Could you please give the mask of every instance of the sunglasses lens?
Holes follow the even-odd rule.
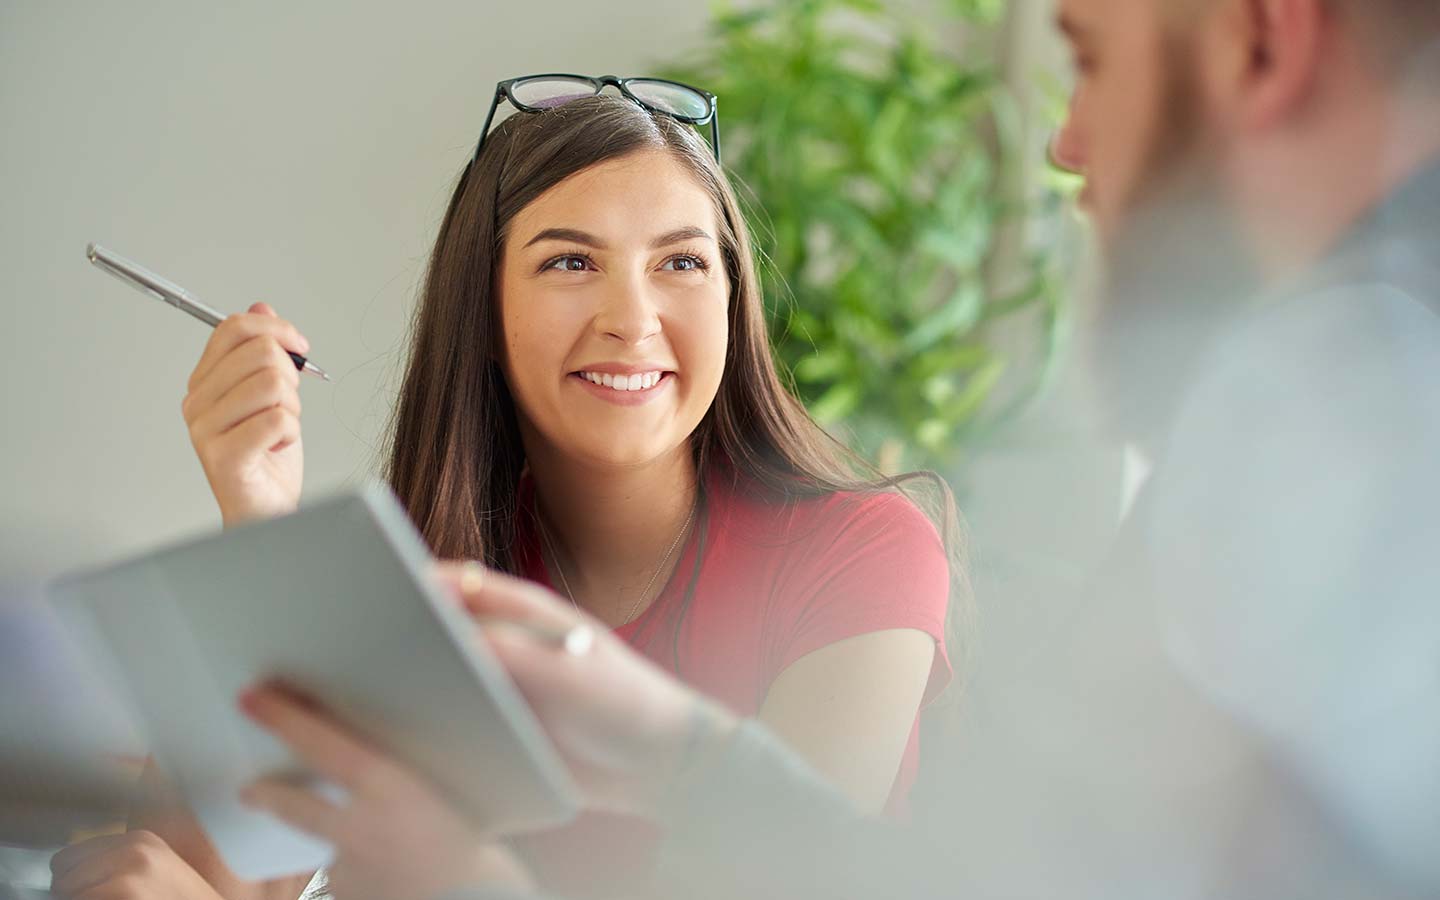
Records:
[[[640,79],[628,82],[627,86],[631,93],[653,107],[674,116],[685,119],[698,120],[704,119],[710,112],[709,102],[705,96],[690,88],[664,82]]]
[[[580,79],[547,77],[523,81],[512,85],[510,89],[512,96],[517,103],[537,109],[547,109],[597,94],[596,86],[591,82]]]

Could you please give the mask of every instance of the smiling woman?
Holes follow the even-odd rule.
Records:
[[[949,679],[943,637],[951,574],[944,539],[954,541],[948,496],[934,497],[940,530],[884,479],[862,477],[863,467],[818,428],[781,383],[770,352],[748,235],[733,194],[704,142],[687,126],[617,98],[593,97],[504,121],[456,188],[432,260],[392,443],[390,479],[440,557],[474,559],[543,583],[612,626],[633,646],[742,714],[764,718],[869,810],[901,810],[917,764],[916,712]],[[650,836],[636,823],[599,816],[526,844],[541,877],[567,894],[607,893],[645,871]]]
[[[644,149],[596,164],[565,179],[525,207],[508,226],[509,240],[501,262],[499,302],[506,382],[521,412],[520,426],[531,471],[541,486],[552,483],[551,470],[591,466],[600,480],[613,480],[612,470],[646,466],[684,446],[705,415],[721,384],[728,341],[729,284],[721,257],[717,208],[710,196],[670,152]],[[650,524],[628,544],[665,544],[687,515],[692,491],[674,490],[679,503],[648,510]],[[563,547],[585,542],[572,526],[581,512],[563,512],[552,522]],[[542,506],[552,515],[561,501],[542,486]],[[594,565],[579,567],[586,582],[600,574]]]
[[[944,628],[953,585],[964,585],[954,507],[942,481],[928,474],[882,479],[821,430],[782,385],[767,338],[749,234],[714,154],[686,120],[627,97],[587,96],[521,111],[496,127],[461,174],[438,235],[415,321],[408,366],[397,404],[386,476],[437,557],[470,560],[552,587],[645,655],[743,716],[759,717],[866,811],[900,813],[917,770],[919,710],[950,680]],[[299,409],[283,349],[304,339],[264,306],[222,324],[196,371],[185,407],[193,438],[227,522],[293,510],[300,488]],[[524,850],[540,881],[572,897],[625,893],[644,882],[654,828],[611,811],[596,810],[572,827],[526,840]],[[215,863],[201,852],[186,857],[210,877]]]

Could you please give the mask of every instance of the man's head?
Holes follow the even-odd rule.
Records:
[[[1440,3],[1435,0],[1057,0],[1059,25],[1073,48],[1077,77],[1070,115],[1053,148],[1055,161],[1083,172],[1087,181],[1083,202],[1099,232],[1110,274],[1091,358],[1109,420],[1132,438],[1159,437],[1201,353],[1261,283],[1311,267],[1384,197],[1428,161],[1440,159],[1440,72],[1424,70],[1427,47],[1440,51]]]
[[[1073,50],[1077,85],[1070,118],[1056,150],[1088,175],[1086,201],[1106,242],[1118,235],[1135,209],[1155,200],[1178,177],[1225,201],[1268,269],[1304,264],[1425,159],[1440,152],[1440,132],[1425,123],[1440,121],[1440,72],[1427,79],[1409,67],[1429,43],[1440,42],[1440,4],[1432,0],[1058,0],[1058,22]]]

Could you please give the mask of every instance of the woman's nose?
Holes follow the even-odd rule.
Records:
[[[594,320],[594,326],[599,335],[630,344],[639,344],[659,333],[661,326],[658,305],[643,277],[639,275],[617,279],[605,288],[600,307]]]

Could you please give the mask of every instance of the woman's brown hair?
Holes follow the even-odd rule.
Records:
[[[641,151],[667,151],[687,169],[716,204],[721,252],[730,287],[729,344],[719,392],[691,439],[698,473],[723,464],[739,484],[750,484],[778,503],[841,492],[901,490],[935,520],[951,558],[951,609],[968,601],[958,518],[946,483],[931,472],[884,478],[819,427],[783,384],[771,353],[750,236],[735,195],[705,142],[692,128],[620,98],[597,95],[539,113],[511,115],[490,134],[481,155],[463,170],[440,227],[412,328],[412,342],[388,448],[387,479],[437,557],[480,560],[494,569],[514,573],[518,488],[525,460],[514,403],[494,349],[502,346],[497,298],[502,251],[509,223],[525,207],[561,181],[596,164]],[[917,496],[905,485],[919,481],[929,486]]]

